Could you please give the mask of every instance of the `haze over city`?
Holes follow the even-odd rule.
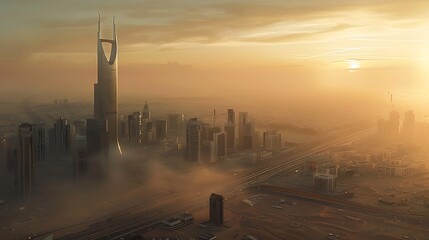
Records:
[[[429,120],[429,2],[424,0],[402,1],[398,0],[348,1],[330,0],[252,1],[227,0],[123,1],[41,1],[34,3],[2,0],[0,13],[0,239],[109,239],[113,240],[178,239],[427,239],[429,222]]]

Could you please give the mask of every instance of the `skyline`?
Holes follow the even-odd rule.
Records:
[[[4,66],[2,95],[13,96],[18,92],[27,97],[40,96],[53,88],[57,94],[73,98],[91,99],[91,86],[96,80],[94,45],[94,36],[99,10],[104,25],[116,16],[121,51],[119,69],[119,74],[122,81],[119,87],[119,96],[179,97],[184,96],[216,96],[221,89],[223,95],[230,96],[239,89],[244,96],[253,96],[259,89],[279,93],[279,88],[298,90],[308,88],[309,83],[316,89],[335,91],[339,89],[376,90],[406,87],[413,89],[427,88],[425,81],[429,74],[425,71],[429,42],[426,31],[429,30],[428,17],[423,14],[429,7],[429,3],[422,1],[403,2],[399,1],[385,1],[350,3],[338,1],[292,1],[285,3],[281,1],[272,1],[261,3],[254,1],[207,1],[203,3],[192,1],[131,1],[125,3],[103,2],[51,3],[44,1],[36,5],[31,5],[12,2],[5,3],[2,13],[5,20],[0,25],[2,38],[0,63]],[[28,83],[34,85],[30,93],[23,89]],[[103,26],[103,35],[110,35],[111,30]],[[222,83],[228,83],[229,89],[222,88]],[[197,94],[194,89],[205,88]],[[70,93],[69,88],[78,93]]]
[[[54,1],[42,0],[35,3],[5,2],[0,10],[0,64],[2,68],[0,95],[0,237],[11,239],[86,239],[133,240],[156,239],[297,239],[425,239],[429,234],[429,86],[429,34],[429,2],[421,0],[406,1],[366,0],[351,2],[336,0],[229,0],[196,0]]]

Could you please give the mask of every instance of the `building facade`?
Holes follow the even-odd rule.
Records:
[[[115,25],[113,20],[113,34],[112,39],[107,39],[101,38],[100,18],[98,22],[97,45],[97,68],[98,78],[97,83],[94,84],[94,118],[101,121],[106,122],[106,131],[109,132],[109,144],[111,145],[109,148],[112,153],[121,154],[121,149],[118,140],[118,61],[118,46]],[[102,43],[111,43],[110,59],[106,57]]]

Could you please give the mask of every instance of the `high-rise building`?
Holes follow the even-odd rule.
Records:
[[[146,119],[151,119],[151,112],[149,111],[149,107],[146,101],[143,109],[143,113],[142,115],[143,119],[148,120]]]
[[[211,154],[211,161],[222,161],[226,160],[227,154],[227,133],[225,132],[221,132],[217,133],[213,133],[212,149]]]
[[[155,122],[155,127],[156,137],[158,141],[162,141],[166,139],[167,135],[167,120],[163,119],[157,119]]]
[[[252,122],[246,122],[243,126],[243,146],[241,146],[245,149],[252,149],[255,147],[256,143],[254,127]]]
[[[236,148],[236,132],[235,117],[235,113],[233,109],[228,109],[227,114],[228,112],[228,119],[224,129],[226,133],[227,137],[227,149],[228,153],[230,153],[235,152]]]
[[[112,39],[101,39],[100,18],[98,22],[97,45],[97,53],[98,75],[97,83],[94,84],[94,118],[103,122],[107,122],[107,126],[106,128],[109,133],[109,137],[110,151],[115,154],[121,154],[121,149],[118,140],[118,75],[117,71],[118,67],[118,47],[115,24],[113,19],[113,34]],[[111,48],[109,61],[104,52],[103,43],[111,43]]]
[[[142,121],[142,116],[141,112],[137,112],[139,111],[135,112],[131,115],[128,116],[128,125],[129,131],[128,129],[129,135],[129,139],[130,143],[135,144],[140,144],[142,141],[142,128],[143,130]]]
[[[224,218],[224,214],[223,203],[224,199],[223,196],[216,194],[212,193],[210,197],[209,203],[210,209],[210,224],[214,225],[215,226],[219,226],[223,224]]]
[[[142,127],[143,134],[142,132],[143,138],[142,142],[146,144],[149,144],[153,142],[154,129],[153,128],[153,121],[150,119],[143,119],[143,124],[142,122],[143,128]]]
[[[50,143],[52,147],[54,152],[54,156],[57,158],[62,158],[67,156],[70,154],[71,144],[70,125],[69,125],[67,120],[62,118],[59,118],[54,125],[53,129],[51,133],[51,141]]]
[[[235,123],[235,111],[232,109],[228,109],[227,112],[227,122],[230,123]]]
[[[18,140],[19,142],[18,160],[17,164],[16,179],[16,184],[19,190],[20,195],[24,197],[31,197],[35,184],[35,163],[33,155],[33,140],[32,125],[28,123],[24,123],[19,126]]]
[[[87,155],[89,159],[91,167],[91,174],[95,176],[104,176],[107,170],[107,166],[109,161],[109,147],[113,145],[111,145],[109,139],[109,133],[106,128],[106,121],[95,119],[87,119],[87,130],[86,134],[87,138],[86,142],[87,144]]]
[[[81,135],[74,135],[73,138],[72,145],[73,167],[73,174],[75,178],[79,178],[84,176],[87,174],[88,166],[88,160],[87,143],[87,139],[85,136]]]
[[[240,112],[239,114],[239,118],[238,129],[239,135],[238,144],[240,148],[244,147],[245,143],[245,127],[248,122],[249,124],[249,120],[248,113],[246,112]]]
[[[33,136],[32,144],[33,148],[32,153],[33,151],[33,157],[36,162],[42,162],[45,160],[46,156],[46,130],[45,125],[41,124],[33,124],[32,127],[32,138]]]
[[[276,131],[267,131],[263,133],[263,142],[264,150],[269,151],[280,151],[282,146],[281,137],[281,133],[280,133]]]
[[[177,135],[181,135],[183,130],[184,130],[185,118],[184,114],[168,114],[168,129],[169,133],[170,133],[177,136]]]
[[[197,162],[201,161],[201,145],[202,141],[201,134],[202,130],[201,129],[201,125],[200,120],[199,122],[197,118],[190,118],[186,126],[186,157],[187,161],[193,162]]]
[[[407,136],[413,136],[415,132],[415,116],[413,112],[414,111],[407,111],[404,116],[403,126],[402,129],[402,133]]]

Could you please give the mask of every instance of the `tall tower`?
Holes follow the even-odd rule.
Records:
[[[33,134],[32,125],[28,123],[24,123],[19,126],[19,136],[18,134],[19,142],[19,147],[18,160],[16,168],[16,184],[19,190],[20,195],[24,197],[31,197],[34,188],[35,182],[35,161],[33,155]]]
[[[100,18],[99,16],[97,39],[97,58],[98,78],[97,83],[94,84],[94,118],[107,123],[106,129],[109,133],[109,148],[112,153],[117,153],[122,154],[118,139],[118,75],[117,71],[118,65],[118,49],[114,18],[113,19],[113,34],[112,39],[105,39],[101,38],[100,23]],[[111,51],[109,61],[106,57],[102,43],[111,43]]]
[[[218,226],[223,224],[224,216],[224,208],[223,204],[224,200],[223,196],[216,194],[212,193],[210,197],[209,203],[210,211],[210,223],[215,226]]]
[[[128,116],[129,137],[129,141],[133,144],[138,144],[142,143],[142,116],[141,112],[137,111],[138,112],[135,112],[131,115]]]
[[[186,128],[186,157],[189,162],[197,162],[201,161],[201,145],[202,141],[201,134],[201,124],[198,120],[197,118],[191,118],[188,122]]]
[[[240,147],[243,147],[245,144],[245,127],[246,125],[249,121],[249,117],[247,112],[240,112],[239,115],[239,122],[238,126],[239,140],[238,142]]]
[[[228,119],[226,124],[225,125],[225,131],[227,134],[227,148],[229,153],[235,152],[236,146],[236,132],[235,127],[236,129],[235,120],[235,113],[233,109],[228,109],[227,111],[228,115]]]
[[[149,106],[148,105],[146,101],[143,109],[142,118],[146,120],[146,119],[150,119],[151,118],[151,114],[149,110]]]

